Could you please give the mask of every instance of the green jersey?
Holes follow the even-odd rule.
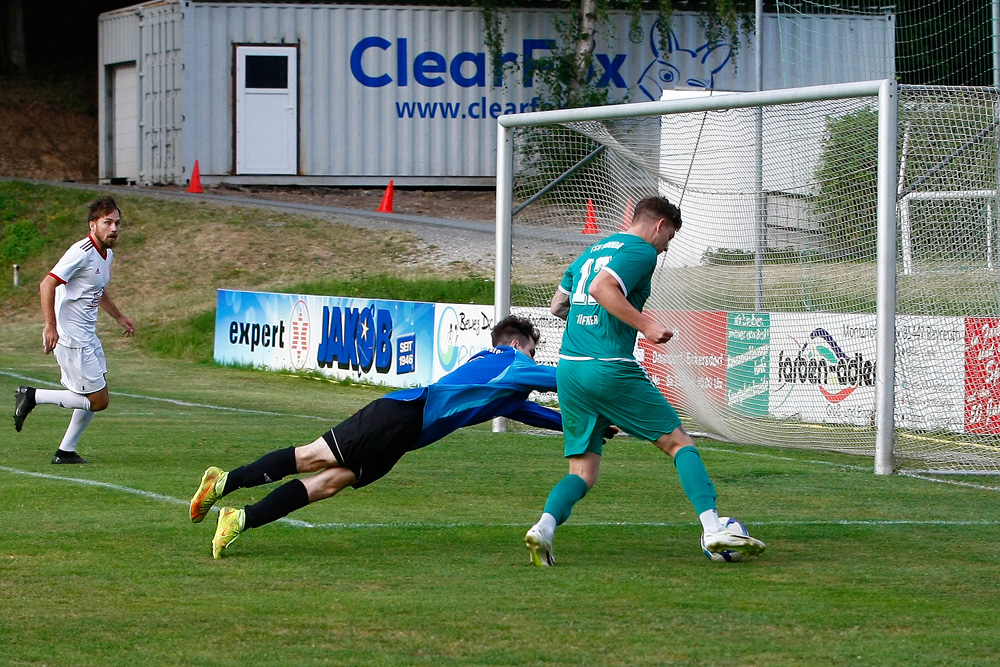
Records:
[[[559,357],[570,359],[634,360],[633,352],[637,330],[619,320],[606,311],[589,293],[590,283],[599,272],[607,271],[616,279],[630,304],[641,311],[650,293],[652,274],[655,268],[658,254],[653,245],[633,234],[617,233],[592,245],[569,266],[559,286],[559,290],[569,295],[570,307]]]

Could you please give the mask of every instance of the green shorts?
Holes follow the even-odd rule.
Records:
[[[557,368],[557,382],[559,403],[563,423],[565,456],[581,455],[586,452],[603,453],[603,436],[608,426],[613,425],[633,436],[653,441],[681,426],[680,418],[665,397],[654,386],[641,366],[637,362],[622,361],[573,360],[560,359]]]

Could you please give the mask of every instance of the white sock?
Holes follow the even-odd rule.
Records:
[[[79,439],[83,432],[89,425],[96,413],[90,410],[78,409],[74,409],[72,416],[71,421],[59,447],[61,451],[71,452],[75,451]]]
[[[557,525],[555,517],[548,513],[544,513],[536,524],[548,538],[555,534],[554,533]]]
[[[713,509],[704,512],[699,515],[704,531],[708,533],[717,533],[723,529],[717,510]]]
[[[36,404],[54,404],[64,408],[69,408],[85,410],[89,411],[91,406],[89,400],[86,396],[67,390],[57,390],[35,389],[35,400]]]

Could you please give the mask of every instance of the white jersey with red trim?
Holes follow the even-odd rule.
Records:
[[[48,274],[58,281],[55,296],[55,311],[59,343],[69,347],[83,347],[96,337],[96,326],[100,301],[110,280],[113,251],[109,248],[103,255],[89,235],[70,247]]]

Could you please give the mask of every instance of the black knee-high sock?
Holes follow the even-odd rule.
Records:
[[[285,516],[292,512],[309,504],[308,491],[301,480],[295,479],[277,488],[257,503],[245,506],[245,529],[251,529],[272,522]]]
[[[251,463],[237,468],[229,472],[223,492],[224,496],[239,488],[249,488],[277,481],[287,476],[297,473],[294,447],[272,451]]]

